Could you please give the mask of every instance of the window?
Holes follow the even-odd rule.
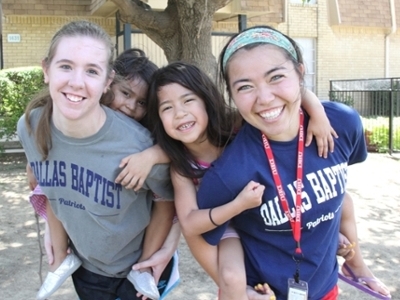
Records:
[[[315,93],[316,91],[316,43],[315,38],[293,38],[299,47],[300,47],[305,65],[306,70],[305,71],[305,84],[306,88],[307,88]]]
[[[297,4],[303,4],[303,1],[304,1],[304,4],[317,4],[317,0],[295,0],[290,0],[290,3]]]

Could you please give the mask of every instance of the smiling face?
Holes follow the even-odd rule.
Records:
[[[148,85],[141,79],[136,78],[132,80],[119,82],[112,85],[112,90],[114,94],[114,99],[110,106],[113,109],[121,112],[137,121],[141,121],[146,114],[147,110],[147,93]]]
[[[53,119],[59,122],[68,122],[89,119],[92,114],[98,113],[100,107],[99,102],[102,94],[106,92],[111,80],[107,70],[109,54],[105,44],[100,40],[85,36],[62,37],[56,47],[55,53],[50,62],[43,64],[45,83],[48,83],[50,93],[53,103]]]
[[[178,140],[185,144],[188,148],[192,144],[197,144],[206,141],[206,130],[208,122],[208,117],[204,101],[190,90],[176,83],[171,83],[160,88],[157,94],[159,101],[159,108],[158,110],[161,121],[166,132],[171,138]]]
[[[229,88],[233,99],[241,115],[247,122],[260,130],[271,140],[284,141],[288,141],[293,139],[297,135],[299,126],[299,112],[301,95],[300,78],[292,61],[288,59],[282,50],[275,46],[271,45],[261,45],[248,50],[246,49],[240,49],[230,59],[227,69],[229,80]],[[300,64],[300,72],[303,72],[303,66]]]

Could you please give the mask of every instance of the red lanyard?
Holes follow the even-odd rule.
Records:
[[[296,243],[296,253],[301,254],[300,242],[301,234],[301,198],[302,188],[303,166],[304,142],[304,127],[303,129],[304,117],[303,113],[300,109],[300,121],[299,132],[298,147],[296,181],[296,193],[295,214],[295,218],[293,218],[290,212],[289,206],[276,165],[272,150],[265,134],[262,134],[262,139],[264,147],[265,152],[267,156],[277,191],[285,214],[289,220],[291,225],[292,230],[294,239]]]

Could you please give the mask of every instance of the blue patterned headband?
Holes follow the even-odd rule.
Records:
[[[223,57],[223,68],[224,72],[228,61],[235,52],[240,49],[250,44],[259,43],[272,44],[279,47],[284,49],[290,53],[297,62],[298,59],[297,54],[295,49],[291,42],[282,34],[280,32],[267,28],[254,28],[245,31],[236,36],[229,44],[226,49],[225,53]]]

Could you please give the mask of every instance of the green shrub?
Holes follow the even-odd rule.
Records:
[[[365,129],[366,135],[366,139],[369,146],[375,147],[377,151],[382,152],[387,151],[389,146],[389,117],[377,117],[375,118],[363,118],[363,125]],[[400,150],[400,117],[396,117],[398,118],[394,118],[393,125],[393,150]]]
[[[23,67],[25,68],[6,69],[0,71],[0,139],[4,139],[9,140],[14,137],[18,120],[23,113],[27,104],[35,94],[39,92],[44,86],[44,82],[42,70],[40,67]]]

